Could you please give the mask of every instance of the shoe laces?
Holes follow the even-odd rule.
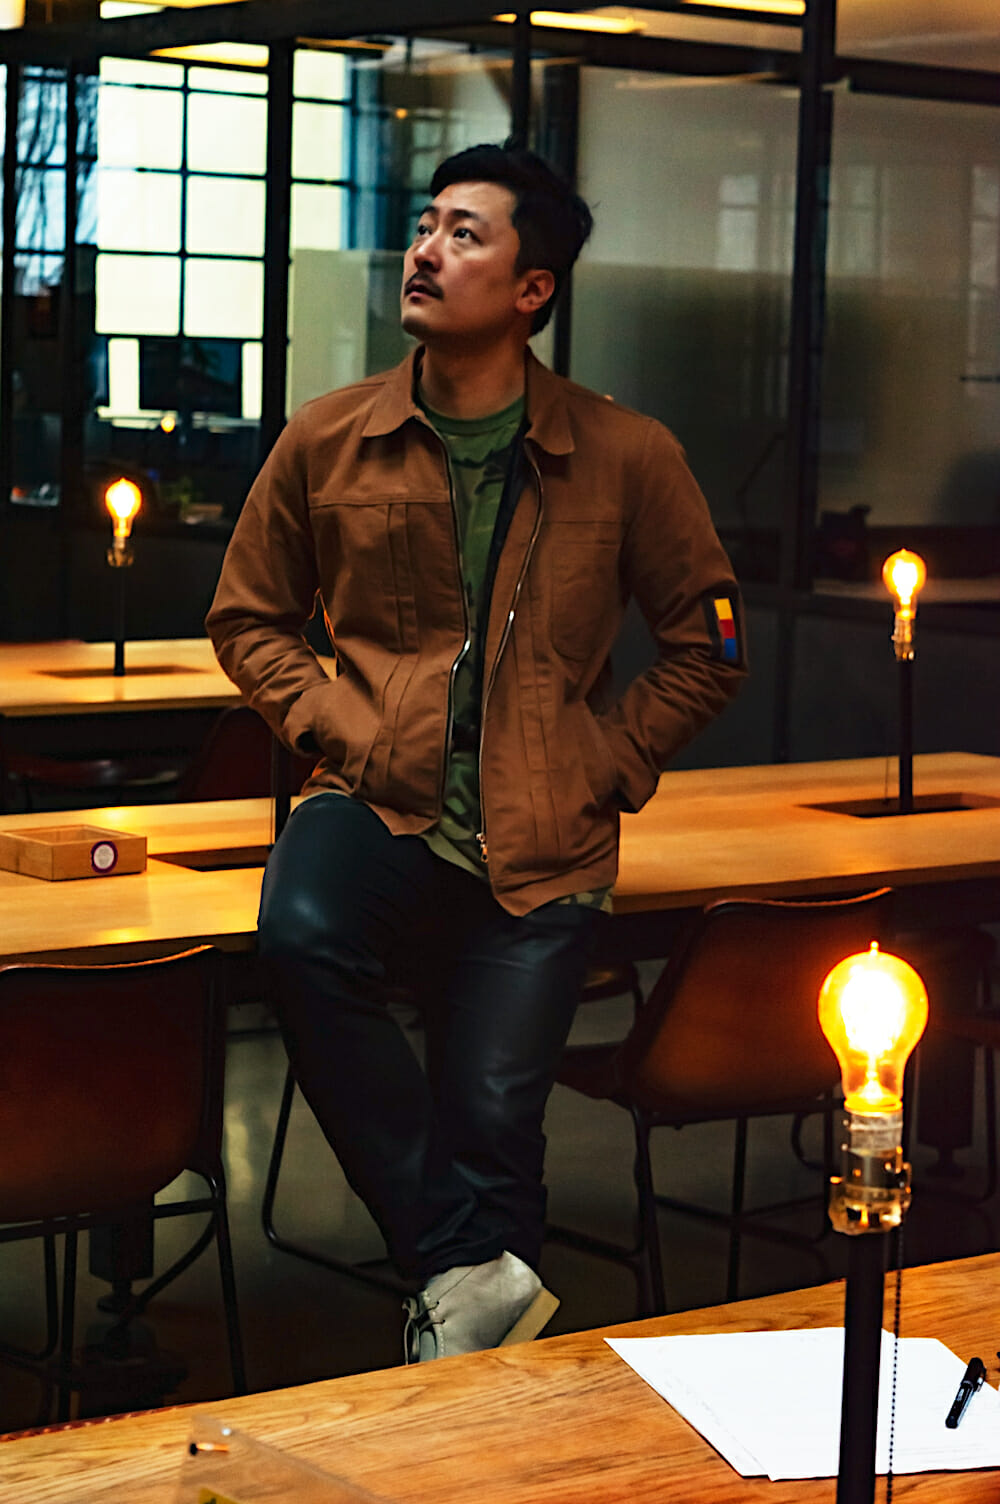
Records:
[[[425,1291],[416,1296],[408,1298],[403,1302],[403,1309],[406,1314],[406,1320],[404,1328],[404,1360],[407,1365],[419,1362],[420,1339],[424,1335],[431,1332],[432,1328],[443,1324],[443,1319],[434,1317],[433,1313],[439,1305],[439,1299],[425,1299]]]

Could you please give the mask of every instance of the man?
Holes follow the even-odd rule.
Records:
[[[534,1337],[558,1305],[537,1276],[544,1218],[543,1112],[584,978],[588,939],[616,874],[619,811],[636,810],[653,794],[661,768],[733,695],[743,674],[738,591],[704,504],[674,439],[658,424],[551,374],[526,349],[591,229],[590,211],[536,155],[487,145],[462,152],[439,166],[404,263],[400,318],[420,346],[399,368],[306,404],[289,422],[254,486],[234,532],[207,625],[224,668],[288,746],[321,759],[267,866],[259,934],[296,1077],[347,1176],[377,1220],[395,1264],[420,1290],[407,1304],[407,1359],[418,1360]],[[630,594],[635,594],[657,641],[657,662],[615,698],[608,657]],[[423,995],[427,1060],[422,1068],[388,1005],[401,975]],[[300,634],[320,593],[339,667],[330,681]]]

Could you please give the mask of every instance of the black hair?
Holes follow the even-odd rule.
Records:
[[[502,145],[484,143],[464,149],[441,162],[431,180],[430,191],[432,198],[452,184],[471,182],[494,182],[512,191],[516,201],[511,220],[521,243],[515,269],[518,273],[537,266],[551,271],[555,279],[554,293],[533,316],[532,334],[546,326],[562,285],[592,229],[592,215],[586,203],[542,156],[507,141]]]

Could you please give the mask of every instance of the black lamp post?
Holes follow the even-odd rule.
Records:
[[[113,522],[113,540],[106,557],[116,576],[114,676],[125,675],[124,647],[125,643],[125,570],[134,562],[130,541],[132,524],[141,506],[141,493],[134,483],[123,477],[108,486],[105,493],[105,504]]]
[[[913,675],[914,643],[913,628],[916,611],[916,597],[926,581],[926,567],[922,557],[902,548],[887,558],[883,566],[882,579],[895,601],[894,631],[892,639],[899,670],[899,814],[907,814],[913,812],[912,735],[913,713]]]
[[[927,995],[920,977],[904,960],[881,952],[873,941],[871,950],[840,962],[826,978],[819,999],[819,1022],[840,1063],[845,1096],[846,1128],[841,1175],[832,1179],[829,1213],[834,1229],[851,1237],[846,1288],[842,1404],[837,1504],[874,1504],[878,1403],[886,1239],[882,1235],[900,1226],[910,1202],[910,1169],[902,1154],[902,1086],[906,1063],[927,1022]]]

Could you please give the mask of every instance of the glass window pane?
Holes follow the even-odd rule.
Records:
[[[180,250],[180,177],[163,173],[149,174],[120,169],[101,169],[98,180],[98,215],[97,244],[104,249],[138,250],[168,252]]]
[[[34,253],[15,255],[15,289],[17,293],[26,296],[45,295],[60,285],[63,271],[63,258]]]
[[[347,194],[346,190],[315,185],[292,185],[291,196],[291,244],[293,248],[340,249],[343,244],[343,228]]]
[[[111,339],[108,343],[108,415],[113,416],[118,415],[133,416],[139,412],[139,343],[137,339]]]
[[[343,107],[298,102],[293,105],[292,178],[315,178],[335,181],[344,175],[344,155],[343,132],[346,113]]]
[[[28,70],[24,76],[18,115],[18,162],[55,166],[65,164],[66,131],[66,96],[65,75],[47,75],[37,70]]]
[[[65,179],[63,170],[25,169],[22,174],[16,209],[15,245],[17,249],[54,252],[62,250],[64,243],[65,215]]]
[[[190,89],[209,92],[266,95],[268,86],[267,74],[260,69],[253,71],[229,68],[206,68],[193,66],[189,68],[188,81]],[[254,53],[261,53],[266,67],[267,48],[253,48]],[[231,44],[218,44],[228,51],[232,51]]]
[[[346,58],[344,54],[310,49],[298,49],[294,57],[293,91],[296,96],[330,100],[345,99],[350,94],[347,79]]]
[[[262,347],[260,343],[246,343],[243,347],[243,416],[247,419],[260,420],[262,405]]]
[[[114,87],[102,88],[98,103],[98,156],[103,165],[174,169],[181,165],[183,99],[179,93]]]
[[[263,100],[198,93],[189,96],[187,139],[188,167],[193,170],[243,173],[261,175],[265,169],[266,147],[266,104]]]
[[[161,62],[105,56],[100,59],[100,77],[103,82],[127,84],[137,84],[177,89],[183,87],[184,71],[180,65]]]
[[[180,261],[175,257],[122,255],[102,253],[96,257],[96,331],[100,333],[152,333],[177,334],[179,321]]]
[[[191,176],[187,186],[186,248],[193,252],[258,256],[263,254],[264,234],[265,190],[263,181],[199,177]]]
[[[192,259],[187,262],[185,276],[184,334],[196,336],[230,336],[260,339],[262,328],[263,269],[261,262]]]

